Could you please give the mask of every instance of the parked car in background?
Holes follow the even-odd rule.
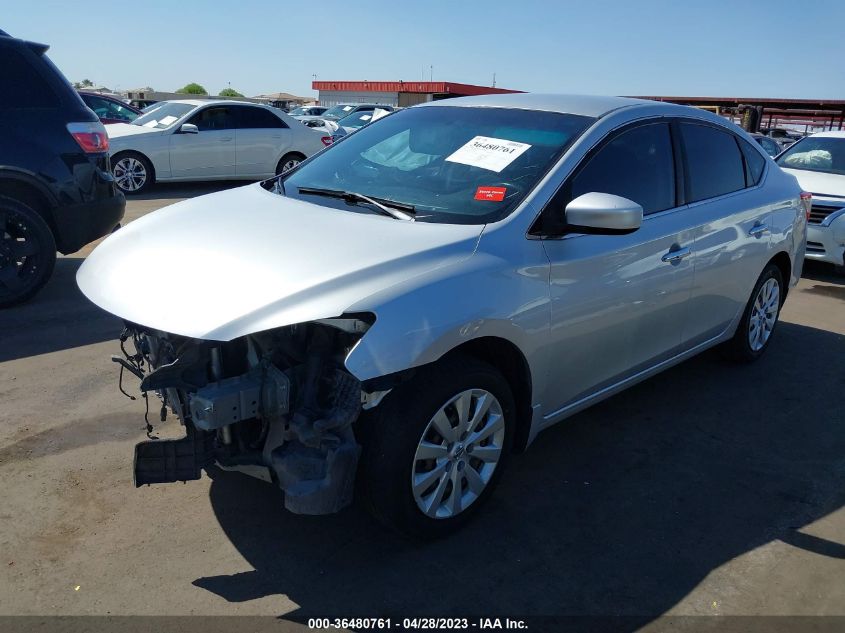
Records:
[[[111,145],[112,172],[119,187],[127,194],[139,193],[156,181],[218,180],[227,179],[260,180],[290,169],[306,158],[324,147],[320,133],[310,129],[278,109],[259,104],[226,100],[189,100],[163,101],[152,106],[130,124],[118,124],[107,127]]]
[[[741,130],[715,114],[689,107],[623,98],[507,94],[444,100],[404,109],[362,128],[294,170],[264,182],[188,200],[138,219],[100,244],[77,273],[80,288],[96,305],[124,319],[135,350],[127,351],[123,365],[141,377],[141,390],[158,392],[186,427],[185,439],[142,442],[135,449],[136,485],[198,478],[213,462],[250,471],[281,487],[289,510],[310,514],[332,513],[349,504],[357,488],[380,521],[422,538],[442,535],[459,527],[488,499],[512,452],[526,448],[544,428],[719,343],[737,361],[756,361],[771,344],[781,305],[802,271],[807,207],[795,178],[784,172]],[[139,288],[181,280],[165,301],[152,301]]]
[[[757,133],[753,133],[751,136],[766,152],[768,154],[773,157],[778,155],[782,150],[781,145],[773,139],[765,135]]]
[[[111,232],[124,215],[125,199],[116,187],[109,168],[108,141],[105,128],[46,55],[48,46],[14,38],[0,30],[0,82],[11,90],[0,102],[0,307],[8,307],[32,297],[50,278],[58,251],[65,254],[75,252],[86,244]]]
[[[331,138],[333,142],[351,133],[388,114],[392,111],[380,108],[373,110],[362,110],[341,119],[335,122],[335,128],[331,133]]]
[[[373,112],[376,108],[388,111],[392,111],[396,108],[388,105],[372,104],[340,104],[330,108],[320,115],[320,117],[336,121],[360,112]]]
[[[288,114],[295,118],[306,116],[318,116],[323,114],[328,108],[321,106],[302,106],[291,110]]]
[[[834,264],[838,273],[845,275],[845,131],[832,131],[813,134],[797,142],[778,157],[777,162],[785,171],[794,175],[805,190],[812,193],[813,198],[807,234],[807,258]]]
[[[85,104],[93,111],[104,124],[125,123],[131,123],[135,119],[142,114],[141,110],[122,101],[114,97],[92,92],[79,91],[80,96]]]

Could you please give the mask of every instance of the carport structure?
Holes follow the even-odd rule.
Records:
[[[690,97],[668,96],[641,96],[637,98],[669,102],[708,109],[737,121],[741,118],[741,111],[748,106],[762,108],[760,126],[769,129],[787,126],[794,128],[803,128],[803,133],[808,133],[826,130],[845,130],[845,100],[809,99],[748,98],[732,97]]]
[[[319,91],[319,104],[325,106],[331,106],[344,103],[376,103],[401,107],[406,107],[426,102],[454,97],[494,94],[516,93],[523,91],[451,82],[418,81],[408,82],[401,81],[312,81],[312,89]]]

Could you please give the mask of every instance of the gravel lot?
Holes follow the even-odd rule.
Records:
[[[420,546],[387,534],[356,507],[330,517],[301,517],[286,513],[277,489],[243,475],[218,471],[197,482],[134,489],[131,476],[133,445],[144,438],[142,403],[128,401],[117,392],[117,370],[108,357],[116,351],[120,322],[89,304],[76,287],[73,276],[90,248],[58,261],[55,276],[34,302],[0,313],[0,479],[3,485],[0,540],[0,614],[273,614],[301,623],[313,616],[598,614],[643,616],[643,623],[660,614],[845,614],[845,279],[832,277],[826,268],[809,265],[799,286],[789,295],[773,345],[759,364],[743,367],[727,364],[714,352],[706,353],[601,404],[542,434],[526,454],[514,459],[491,504],[465,530],[448,540]],[[159,187],[128,203],[127,222],[173,201],[232,185]],[[167,301],[168,284],[153,279],[142,291],[153,301]]]

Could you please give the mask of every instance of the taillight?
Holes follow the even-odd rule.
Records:
[[[331,136],[323,136],[325,137],[321,137],[321,140],[324,145],[324,146],[328,146],[332,144],[333,140]]]
[[[811,213],[812,203],[812,193],[802,191],[800,195],[800,199],[805,211],[806,219],[809,221]]]
[[[109,140],[104,125],[99,122],[80,122],[78,123],[68,123],[66,127],[69,132],[77,142],[83,151],[87,153],[92,153],[107,152],[109,148]]]

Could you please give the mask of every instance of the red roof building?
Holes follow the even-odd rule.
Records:
[[[375,103],[403,107],[425,102],[453,97],[523,92],[517,90],[450,82],[414,81],[410,82],[398,81],[314,81],[311,87],[319,93],[318,101],[321,105],[330,106],[342,103]]]

